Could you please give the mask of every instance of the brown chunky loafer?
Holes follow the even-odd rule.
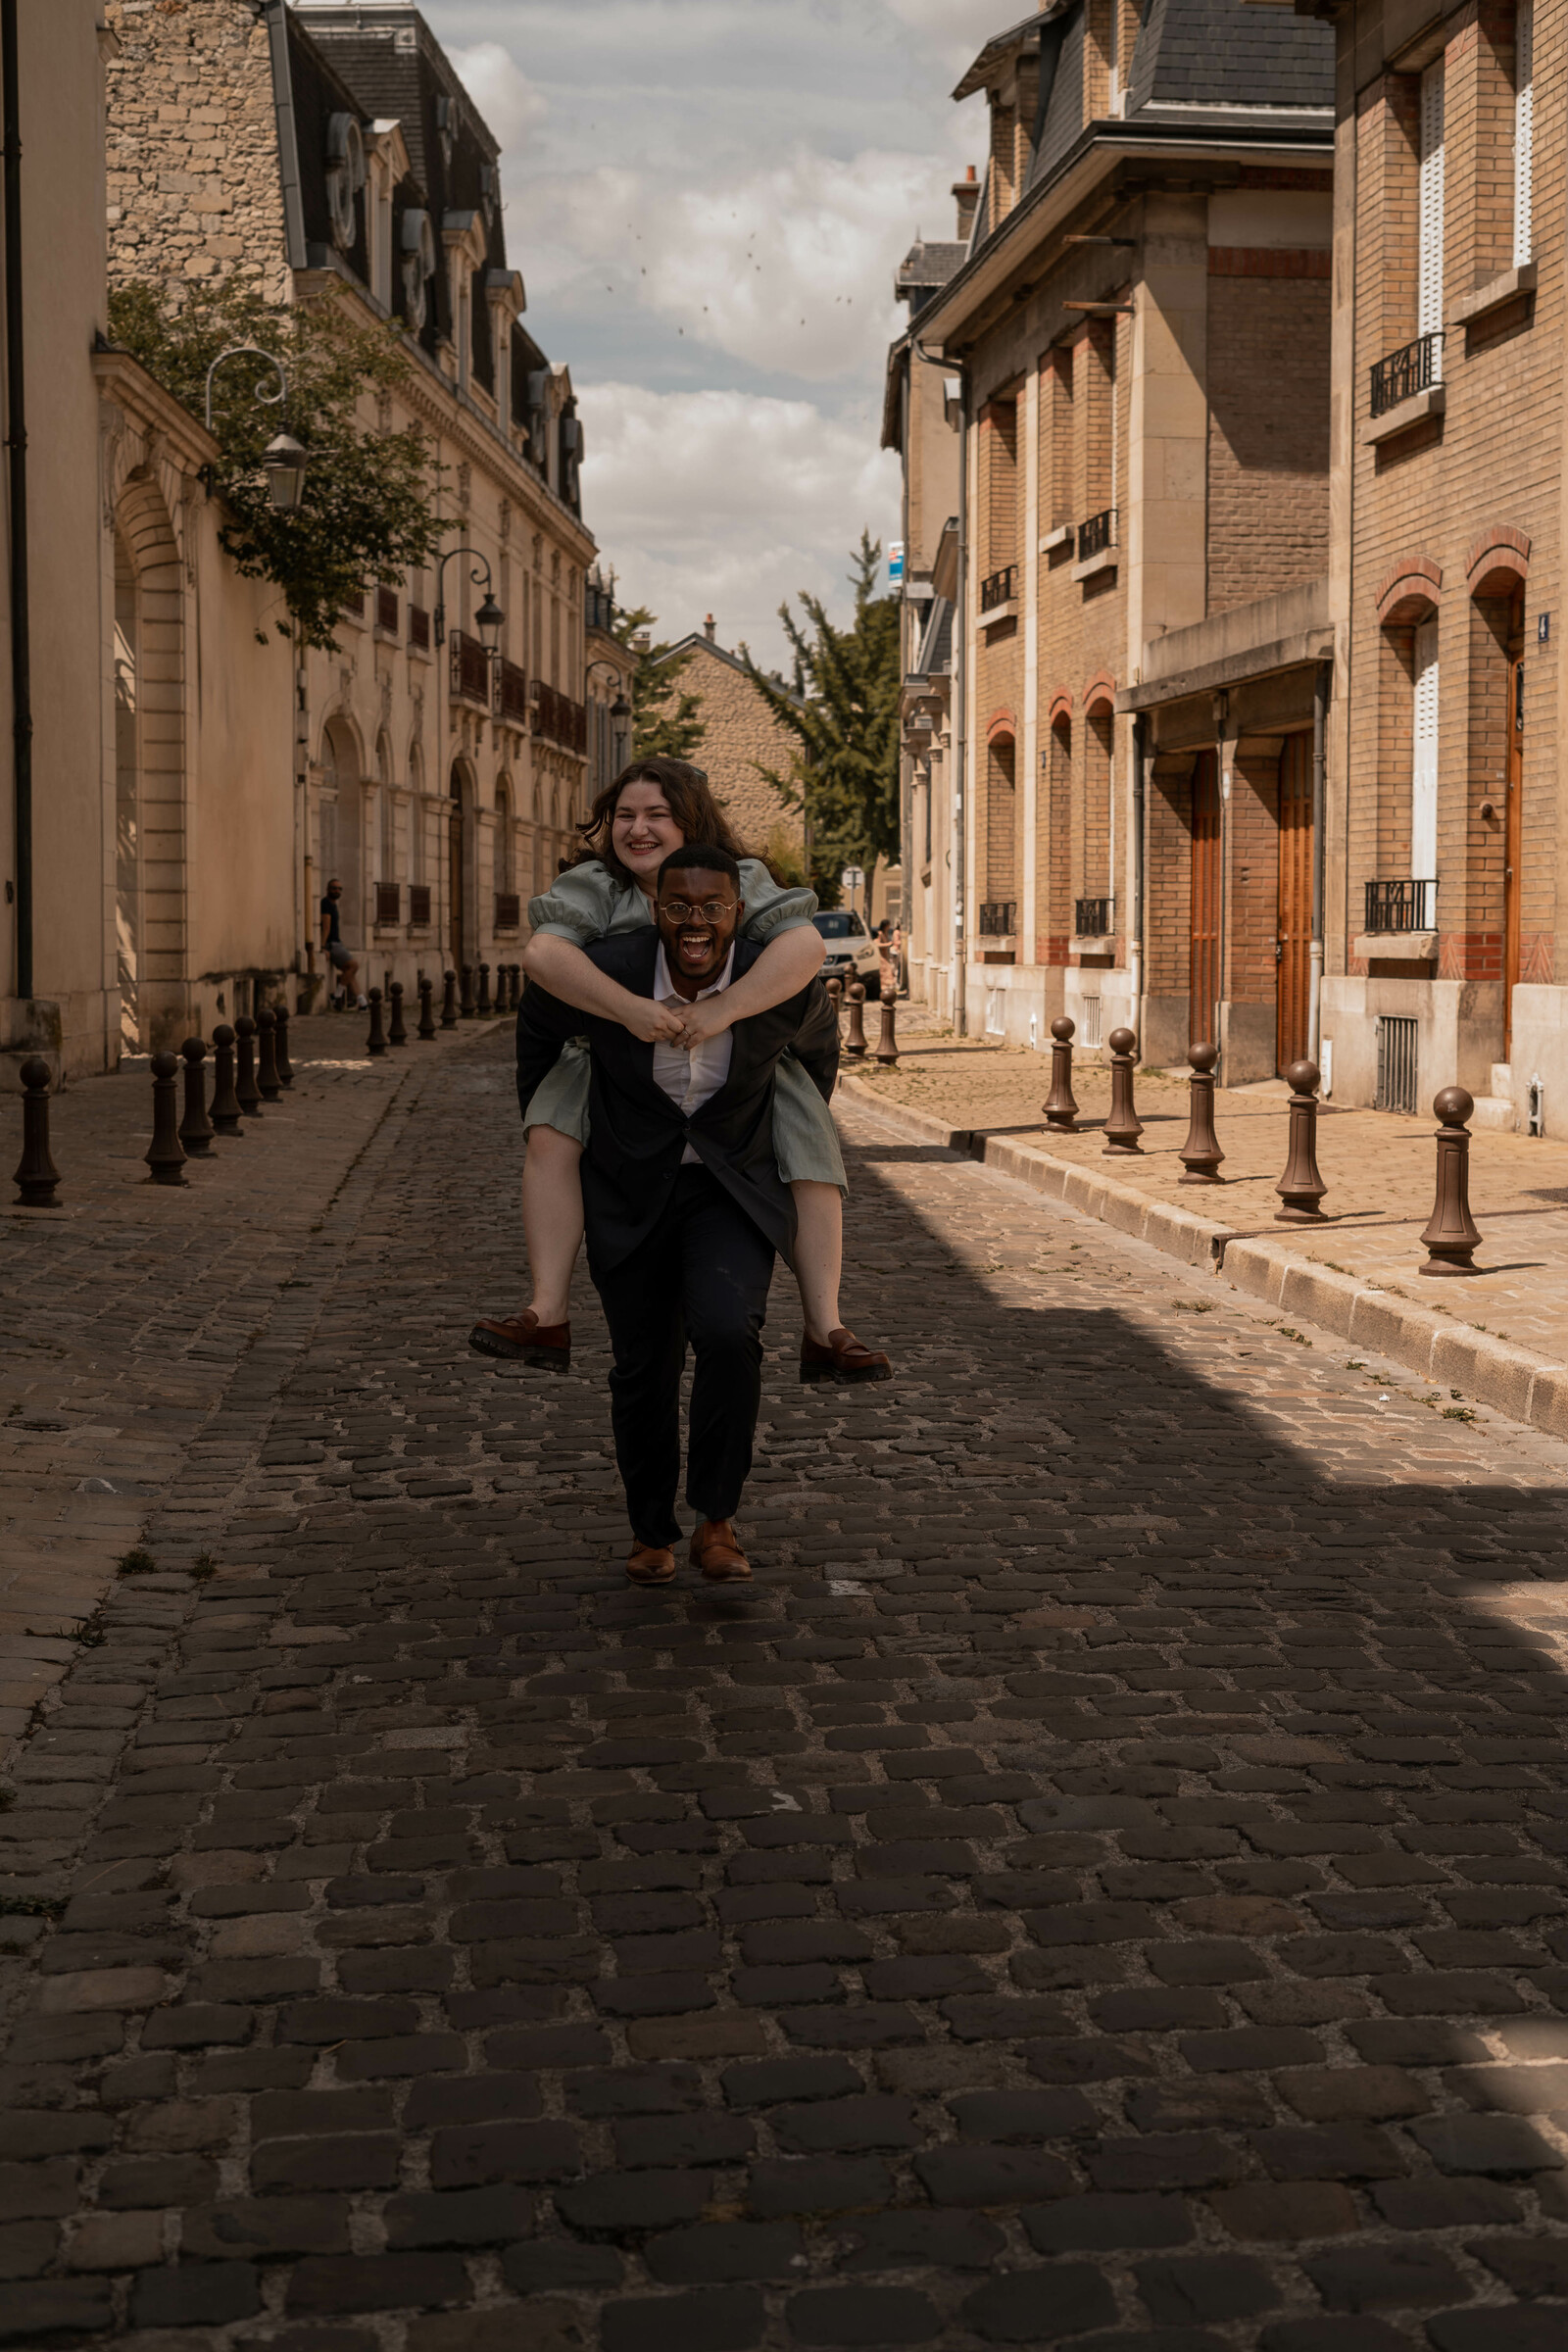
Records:
[[[799,1374],[803,1384],[883,1382],[894,1377],[888,1354],[867,1348],[842,1326],[830,1333],[825,1346],[803,1337]]]
[[[752,1579],[752,1567],[736,1538],[732,1522],[726,1519],[718,1521],[704,1520],[694,1532],[690,1544],[690,1558],[707,1580],[717,1582],[738,1582]]]
[[[468,1345],[476,1351],[498,1359],[520,1360],[531,1367],[564,1374],[570,1367],[570,1323],[542,1327],[532,1307],[517,1315],[478,1321],[469,1332]]]
[[[635,1540],[626,1562],[626,1574],[631,1581],[641,1586],[661,1586],[672,1582],[677,1571],[672,1547],[647,1544]]]

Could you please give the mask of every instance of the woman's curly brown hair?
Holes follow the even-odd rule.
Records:
[[[576,827],[585,844],[584,858],[598,858],[621,883],[632,884],[637,879],[613,853],[612,820],[621,792],[632,783],[646,781],[659,787],[686,842],[702,842],[724,848],[738,859],[750,855],[718,806],[704,770],[687,761],[660,754],[632,760],[595,799],[586,819]]]

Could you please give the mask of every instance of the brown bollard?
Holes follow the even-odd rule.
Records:
[[[867,1048],[863,1024],[864,986],[858,981],[852,981],[847,990],[849,1007],[848,1032],[844,1050],[848,1058],[860,1059],[866,1057]]]
[[[1075,1025],[1071,1017],[1061,1016],[1052,1022],[1052,1072],[1050,1093],[1043,1108],[1048,1128],[1063,1133],[1076,1133],[1076,1114],[1079,1107],[1072,1092],[1072,1061]]]
[[[274,1007],[275,1033],[275,1057],[277,1076],[283,1088],[292,1086],[295,1074],[288,1053],[289,1012],[286,1004]]]
[[[262,1098],[256,1075],[254,1056],[254,1041],[258,1030],[255,1020],[246,1015],[236,1019],[236,1069],[234,1090],[241,1111],[247,1116],[254,1117],[262,1115]]]
[[[200,1037],[184,1040],[181,1051],[184,1061],[184,1102],[178,1137],[187,1156],[208,1156],[211,1152],[215,1129],[207,1110],[205,1097],[205,1043]]]
[[[215,1068],[214,1087],[210,1112],[216,1134],[220,1137],[237,1137],[243,1134],[242,1109],[235,1088],[235,1030],[226,1024],[219,1024],[214,1033]]]
[[[1193,1074],[1190,1080],[1190,1122],[1187,1138],[1178,1155],[1186,1171],[1179,1181],[1184,1184],[1214,1184],[1226,1181],[1217,1173],[1224,1156],[1214,1127],[1215,1067],[1219,1050],[1210,1043],[1193,1044],[1187,1056]]]
[[[460,1010],[463,1018],[471,1018],[475,1015],[474,983],[474,971],[471,965],[466,964],[462,965]]]
[[[1134,1078],[1137,1038],[1131,1029],[1123,1027],[1112,1031],[1108,1040],[1111,1055],[1111,1108],[1104,1127],[1104,1155],[1142,1155],[1138,1139],[1143,1130],[1134,1105]]]
[[[475,1009],[477,1017],[485,1018],[490,1016],[492,1010],[491,988],[491,968],[488,962],[482,960],[478,966],[478,980]]]
[[[1468,1198],[1468,1164],[1470,1140],[1467,1124],[1474,1107],[1473,1097],[1460,1086],[1440,1091],[1432,1106],[1441,1123],[1436,1139],[1437,1152],[1436,1192],[1432,1215],[1420,1238],[1430,1253],[1427,1262],[1418,1269],[1421,1275],[1440,1276],[1475,1275],[1485,1271],[1471,1261],[1482,1237],[1471,1215]]]
[[[186,1155],[177,1132],[176,1075],[180,1065],[175,1055],[162,1052],[152,1056],[154,1125],[151,1143],[144,1156],[153,1183],[169,1186],[183,1186]]]
[[[890,997],[884,997],[880,1003],[880,1027],[875,1058],[879,1065],[888,1069],[897,1068],[898,1053],[895,1022],[896,1018],[896,1001]]]
[[[51,1155],[49,1134],[49,1100],[52,1081],[49,1064],[42,1056],[31,1055],[23,1063],[19,1074],[24,1091],[22,1153],[13,1177],[18,1188],[17,1204],[49,1208],[62,1205],[54,1196],[61,1180]]]
[[[277,1070],[275,1053],[275,1012],[270,1007],[263,1007],[257,1016],[258,1050],[258,1085],[263,1099],[270,1103],[279,1102],[281,1095],[281,1082]]]
[[[380,989],[372,987],[368,994],[368,1003],[370,1022],[367,1043],[367,1053],[371,1055],[383,1054],[387,1050],[387,1043],[382,1024],[382,993]]]
[[[388,1042],[393,1047],[407,1045],[408,1035],[404,1020],[403,1009],[404,989],[402,982],[394,981],[390,987],[391,1006]]]
[[[422,1041],[433,1041],[437,1034],[434,1016],[432,983],[427,976],[421,974],[418,985],[419,1014],[416,1035]]]
[[[520,962],[513,962],[510,966],[510,987],[509,1009],[514,1011],[520,1008],[522,974]]]
[[[1318,1104],[1315,1097],[1321,1076],[1315,1064],[1305,1059],[1292,1063],[1285,1074],[1291,1089],[1288,1163],[1276,1189],[1284,1203],[1275,1221],[1314,1222],[1322,1220],[1321,1200],[1328,1189],[1319,1174],[1315,1154]]]
[[[842,1019],[844,1000],[843,982],[836,976],[825,981],[824,986],[832,1006],[836,1023]]]
[[[457,975],[455,969],[449,969],[444,973],[443,992],[443,1004],[440,1026],[448,1028],[458,1025],[459,1016],[457,1003]]]

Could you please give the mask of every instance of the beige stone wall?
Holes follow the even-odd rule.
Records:
[[[802,809],[788,806],[758,770],[760,764],[787,777],[792,769],[799,739],[777,719],[745,675],[700,644],[682,672],[680,690],[701,696],[704,740],[695,757],[706,767],[713,790],[748,848],[760,854],[777,828],[797,850],[805,842]]]

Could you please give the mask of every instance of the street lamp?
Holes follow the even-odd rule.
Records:
[[[624,732],[626,722],[632,715],[632,706],[626,697],[620,673],[612,663],[603,658],[599,658],[586,663],[585,676],[599,669],[607,671],[616,687],[615,697],[609,707],[609,713],[614,729],[616,749],[616,767],[624,765],[627,747]]]
[[[437,570],[437,597],[433,618],[435,643],[438,648],[444,641],[446,633],[446,609],[444,599],[444,575],[446,564],[457,558],[471,559],[474,566],[469,575],[471,583],[484,586],[484,598],[473,618],[486,654],[493,658],[497,652],[505,614],[495,600],[493,578],[487,559],[480,553],[465,547],[450,549],[439,560]]]
[[[308,453],[299,441],[282,429],[273,438],[263,455],[262,467],[271,504],[279,512],[297,512],[303,503]],[[227,346],[217,355],[207,370],[205,386],[205,425],[210,434],[213,426],[213,379],[218,368],[230,359],[249,355],[261,360],[275,373],[275,388],[269,388],[266,377],[257,380],[253,396],[259,403],[281,406],[288,398],[288,378],[282,364],[275,356],[252,342]]]

